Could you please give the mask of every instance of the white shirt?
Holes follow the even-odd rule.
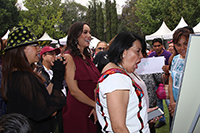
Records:
[[[118,73],[114,73],[116,74],[109,75],[103,82],[99,83],[99,101],[102,106],[100,106],[97,104],[96,103],[96,108],[98,119],[102,127],[102,132],[106,132],[104,131],[103,130],[107,120],[108,126],[106,129],[109,133],[113,133],[113,132],[109,115],[108,111],[107,104],[106,94],[118,90],[129,90],[129,99],[127,108],[126,121],[126,125],[130,133],[139,133],[139,131],[141,128],[141,123],[139,119],[138,118],[137,114],[139,110],[138,104],[139,106],[139,100],[134,87],[132,86],[132,82],[131,78],[123,74]],[[146,133],[150,133],[149,128],[147,116],[147,104],[145,99],[143,95],[142,99],[142,103],[141,104],[142,108],[140,112],[140,115],[144,125],[144,127],[142,130],[142,132]],[[104,117],[103,115],[104,113]]]

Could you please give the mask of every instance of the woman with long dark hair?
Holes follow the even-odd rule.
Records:
[[[65,133],[93,133],[97,132],[97,128],[95,124],[97,120],[95,109],[94,91],[96,87],[97,81],[100,75],[100,73],[91,60],[91,55],[90,51],[89,46],[91,39],[90,28],[87,23],[81,22],[75,22],[70,28],[68,33],[67,46],[67,50],[64,56],[67,60],[66,69],[65,80],[68,86],[67,103],[63,110],[63,125]],[[94,122],[88,118],[94,116]]]
[[[58,61],[58,60],[54,62],[53,70],[55,74],[52,81],[54,84],[49,85],[48,88],[46,88],[41,77],[34,72],[32,67],[34,63],[39,61],[38,57],[41,43],[45,43],[38,40],[34,34],[26,27],[22,25],[22,27],[15,28],[9,33],[7,45],[3,51],[2,62],[2,95],[7,102],[7,113],[19,113],[27,117],[33,125],[37,133],[47,133],[52,132],[54,126],[52,124],[52,118],[56,113],[56,111],[64,106],[66,102],[64,94],[61,91],[62,88],[57,88],[55,84],[65,75],[60,75],[58,69],[62,70],[65,66],[62,62]]]

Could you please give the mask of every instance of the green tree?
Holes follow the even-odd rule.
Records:
[[[91,4],[89,4],[86,17],[86,22],[90,25],[91,31],[92,36],[94,36],[101,40],[104,40],[104,11],[102,7],[102,2],[98,2],[97,0],[93,0],[88,2]]]
[[[187,23],[189,25],[193,27],[197,25],[195,24],[198,24],[199,21],[198,21],[200,18],[199,13],[200,15],[200,8],[199,4],[200,4],[199,0],[191,0],[189,1],[185,0],[179,1],[175,0],[171,0],[170,2],[169,13],[170,11],[170,16],[173,18],[172,21],[173,22],[177,24],[180,20],[181,17],[183,17]],[[168,23],[170,24],[170,28],[172,24],[171,25],[169,21]],[[174,26],[173,28],[175,28]]]
[[[135,13],[136,9],[135,5],[137,0],[130,0],[132,1],[128,1],[124,2],[126,3],[123,7],[122,13],[120,17],[120,22],[119,31],[117,32],[124,31],[132,31],[142,36],[143,36],[143,34],[141,28],[135,24],[139,21],[139,19],[136,15]]]
[[[19,14],[20,12],[15,5],[17,1],[18,0],[0,0],[0,26],[1,24],[0,35],[1,37],[5,34],[8,29],[10,29],[15,26],[18,26],[18,23],[20,19]]]
[[[62,17],[64,22],[60,25],[61,30],[66,33],[68,32],[68,30],[73,23],[77,21],[86,21],[86,17],[87,7],[84,6],[78,3],[77,3],[73,0],[72,1],[66,0],[65,3],[62,4],[61,8],[65,9],[63,11]]]
[[[139,0],[141,1],[137,1],[136,8],[136,14],[140,20],[140,21],[136,23],[141,28],[144,33],[149,34],[153,32],[151,31],[155,32],[158,29],[161,24],[163,20],[162,11],[163,0],[158,1],[150,0]]]
[[[61,2],[61,0],[25,0],[24,3],[25,7],[29,10],[27,11],[23,11],[22,14],[24,16],[23,20],[18,24],[23,25],[25,25],[31,29],[36,35],[36,36],[40,37],[42,36],[44,32],[46,32],[53,38],[58,39],[66,35],[60,30],[59,25],[63,23],[62,17],[63,9],[64,8],[60,8]]]
[[[111,40],[117,33],[118,29],[118,22],[119,22],[117,13],[116,8],[116,1],[114,0],[113,4],[111,1],[112,0],[106,0],[106,6],[105,4],[106,12],[106,38],[107,42]]]
[[[200,18],[198,14],[200,13],[199,0],[189,0],[191,1],[184,0],[180,1],[174,0],[161,0],[157,1],[151,0],[137,0],[135,7],[136,7],[136,11],[135,12],[139,20],[136,24],[140,27],[145,34],[151,34],[157,30],[161,25],[164,20],[165,22],[170,29],[173,30],[177,25],[182,17],[184,18],[188,25],[192,26],[192,27],[196,25],[200,19],[198,18]]]
[[[92,12],[91,5],[88,5],[88,9],[86,15],[86,22],[90,25],[92,22],[92,18],[91,20],[92,16],[91,18],[92,14],[91,16]]]
[[[107,42],[112,38],[111,35],[111,14],[110,10],[111,6],[111,1],[110,0],[106,0],[106,38]]]
[[[90,9],[92,13],[90,17],[90,26],[92,33],[93,36],[97,37],[97,5],[96,0],[93,0],[89,2],[91,7]]]
[[[102,8],[102,2],[100,2],[97,6],[97,36],[100,40],[104,40],[104,16]]]
[[[114,1],[111,5],[111,21],[110,19],[111,25],[111,38],[109,39],[111,39],[117,34],[118,30],[118,21],[119,23],[118,18],[116,7],[116,0],[114,0]]]

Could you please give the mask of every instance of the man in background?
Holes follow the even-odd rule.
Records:
[[[154,51],[147,57],[157,57],[164,56],[165,60],[165,64],[162,69],[164,70],[164,75],[168,78],[169,74],[169,70],[168,69],[164,69],[164,68],[169,66],[169,65],[168,61],[170,56],[171,56],[171,53],[165,50],[163,46],[163,43],[161,38],[156,38],[154,39],[153,39],[152,43],[153,49]],[[163,82],[162,77],[162,75],[163,73],[155,73],[157,74],[153,74],[153,75],[157,82],[158,81],[156,84],[156,90],[159,85],[159,84]],[[165,125],[166,125],[165,118],[164,114],[163,117],[160,119],[158,124],[154,126],[156,127],[154,128],[159,128]],[[163,104],[163,100],[157,98],[157,106],[163,110],[164,112]],[[166,104],[168,107],[169,103],[169,99],[165,99]]]

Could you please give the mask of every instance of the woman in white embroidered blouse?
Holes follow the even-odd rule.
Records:
[[[150,132],[149,129],[147,114],[147,102],[144,97],[146,96],[143,91],[140,87],[127,73],[131,73],[135,71],[143,56],[141,51],[146,49],[146,45],[144,40],[140,37],[134,33],[122,32],[117,35],[110,47],[108,54],[108,58],[110,62],[106,65],[102,71],[102,75],[99,80],[98,87],[96,91],[96,102],[97,100],[96,108],[98,119],[102,127],[102,132],[128,133],[131,132],[139,132],[141,131],[146,133]]]

